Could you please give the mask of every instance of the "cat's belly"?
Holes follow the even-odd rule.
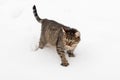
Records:
[[[46,47],[53,47],[54,49],[55,45],[50,45],[52,44],[48,43],[47,42]]]
[[[53,41],[48,40],[50,41],[47,43],[53,46],[56,46],[56,41],[51,40]]]
[[[57,39],[53,36],[55,35],[51,36],[47,36],[47,43],[53,46],[56,46]]]

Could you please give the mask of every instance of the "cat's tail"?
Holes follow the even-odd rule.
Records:
[[[33,7],[33,13],[35,17],[38,22],[41,22],[42,19],[38,16],[37,10],[35,4]]]

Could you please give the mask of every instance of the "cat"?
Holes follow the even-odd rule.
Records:
[[[68,61],[65,56],[65,51],[66,51],[69,57],[75,57],[74,53],[73,52],[77,45],[80,41],[80,32],[77,30],[76,29],[65,26],[53,20],[43,19],[41,19],[38,15],[37,10],[35,4],[33,7],[33,12],[34,16],[38,22],[42,24],[41,31],[41,35],[39,44],[39,48],[43,49],[47,43],[49,43],[54,46],[56,46],[56,48],[57,52],[60,57],[61,61],[61,65],[63,66],[67,66],[69,65]]]

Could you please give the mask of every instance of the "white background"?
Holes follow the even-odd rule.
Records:
[[[119,51],[120,45],[120,4],[119,0],[0,0],[0,80],[120,80],[120,49]],[[38,23],[35,19],[32,12],[32,7],[35,3],[38,10],[39,16],[42,18],[46,18],[55,20],[65,25],[78,29],[81,33],[81,41],[74,52],[76,56],[75,58],[67,58],[70,64],[68,67],[62,67],[60,64],[60,59],[56,52],[55,48],[51,47],[45,47],[43,50],[39,49],[38,51],[34,51],[38,44],[40,35],[41,24]]]

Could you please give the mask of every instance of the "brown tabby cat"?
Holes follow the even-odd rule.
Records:
[[[46,44],[49,43],[52,45],[56,46],[57,53],[58,53],[61,59],[61,63],[62,61],[61,65],[66,66],[70,65],[69,64],[65,56],[65,51],[67,51],[69,57],[74,57],[75,55],[73,53],[74,50],[78,43],[79,43],[80,39],[80,32],[73,28],[70,28],[63,25],[55,21],[46,19],[42,19],[38,16],[35,4],[33,7],[33,12],[35,17],[38,22],[42,24],[41,35],[39,44],[39,48],[43,49]]]

